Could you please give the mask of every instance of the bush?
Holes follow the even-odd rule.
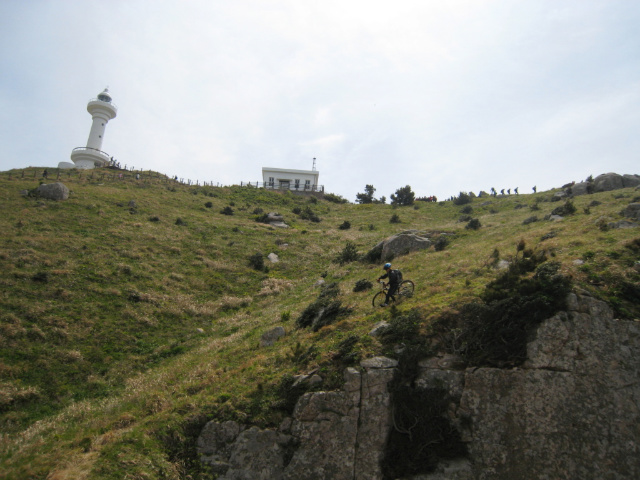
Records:
[[[348,200],[339,195],[329,193],[324,195],[324,199],[330,202],[334,203],[343,204],[348,203]]]
[[[226,215],[232,215],[234,214],[233,209],[229,206],[227,206],[223,208],[220,213]]]
[[[313,331],[317,331],[321,328],[332,323],[337,319],[350,313],[351,309],[342,306],[341,301],[337,299],[339,293],[339,287],[337,283],[331,283],[324,286],[317,300],[305,308],[296,321],[297,328],[301,328],[312,327]]]
[[[338,228],[342,230],[346,230],[351,228],[351,225],[349,221],[344,221]]]
[[[357,248],[355,244],[351,241],[347,241],[344,249],[340,252],[336,258],[336,262],[342,265],[349,262],[356,261],[358,258]]]
[[[465,229],[468,229],[477,230],[482,227],[481,226],[479,219],[471,219],[465,227]]]
[[[373,287],[373,283],[371,281],[364,279],[362,279],[357,281],[353,289],[353,292],[358,292],[362,291],[369,290]]]
[[[527,225],[538,221],[538,217],[536,216],[533,216],[529,217],[522,222],[523,225]]]
[[[574,214],[577,210],[572,201],[571,200],[567,200],[564,205],[555,208],[551,213],[553,215],[557,215],[561,216],[570,215]]]
[[[460,192],[459,196],[454,198],[453,203],[456,205],[463,205],[471,203],[472,199],[472,198],[469,194],[464,192]]]
[[[213,203],[209,201],[210,202],[206,202],[205,205],[206,208],[211,208],[213,207]]]
[[[250,266],[254,269],[260,271],[265,271],[266,269],[264,262],[264,258],[262,253],[256,253],[250,256],[248,261]]]
[[[179,216],[176,220],[175,224],[179,226],[186,226],[186,222],[181,218]]]
[[[472,209],[471,205],[467,205],[461,209],[461,213],[466,214],[471,214],[473,211],[473,207]]]
[[[390,223],[401,223],[400,217],[396,214],[393,214],[391,218],[390,219]]]
[[[570,290],[570,279],[558,273],[560,265],[556,262],[545,262],[545,255],[535,255],[522,247],[522,256],[512,263],[506,271],[487,285],[479,300],[465,304],[456,312],[443,315],[433,323],[435,332],[442,334],[443,345],[448,352],[461,355],[467,362],[469,366],[488,366],[502,368],[517,366],[526,360],[527,344],[530,339],[530,335],[537,325],[565,307],[566,297]],[[532,277],[528,275],[531,271],[536,271]]]
[[[317,223],[319,223],[321,220],[309,206],[308,206],[301,212],[300,216],[302,219],[311,221]],[[310,198],[314,198],[316,197],[312,197]]]
[[[440,235],[435,241],[434,243],[434,247],[435,251],[442,251],[448,246],[450,242],[447,236]]]

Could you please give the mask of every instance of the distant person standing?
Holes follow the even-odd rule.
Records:
[[[48,171],[46,168],[43,172],[42,176],[45,180],[48,176]]]

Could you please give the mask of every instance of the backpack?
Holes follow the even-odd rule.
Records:
[[[394,269],[389,272],[389,279],[390,283],[399,284],[402,282],[402,273],[399,269]]]

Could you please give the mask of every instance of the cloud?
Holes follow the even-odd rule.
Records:
[[[191,179],[214,180],[227,184],[259,180],[262,166],[311,168],[314,156],[325,188],[351,200],[370,183],[385,197],[409,183],[419,195],[446,197],[460,191],[521,186],[528,183],[547,189],[573,179],[612,170],[632,174],[637,160],[640,62],[639,8],[634,2],[589,0],[562,4],[549,0],[512,3],[500,0],[409,1],[297,2],[290,0],[193,1],[137,0],[109,1],[1,2],[0,57],[4,68],[0,84],[0,144],[3,169],[32,165],[52,166],[67,159],[72,148],[85,144],[91,122],[85,103],[108,85],[120,112],[108,125],[103,148],[125,164]]]

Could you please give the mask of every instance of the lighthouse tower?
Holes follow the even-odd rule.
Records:
[[[117,111],[116,105],[112,103],[112,99],[106,87],[95,99],[91,99],[87,105],[87,110],[92,116],[92,124],[86,147],[79,147],[74,149],[71,153],[71,159],[75,168],[90,169],[109,165],[110,161],[110,157],[106,152],[102,151],[102,146],[106,125],[108,121],[116,117]]]

